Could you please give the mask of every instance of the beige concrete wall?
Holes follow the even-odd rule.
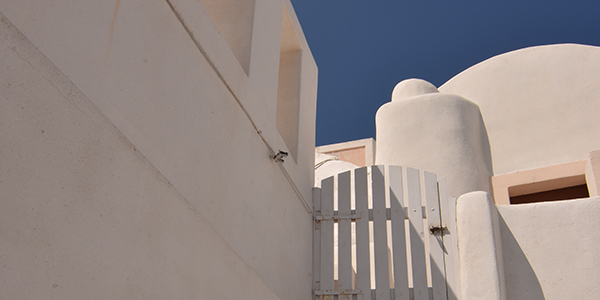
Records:
[[[600,271],[597,267],[600,263],[599,241],[590,229],[599,227],[600,197],[593,198],[515,205],[494,205],[490,196],[482,192],[475,192],[460,196],[457,206],[457,217],[463,299],[484,299],[525,299],[532,300],[575,299],[597,299],[600,295]]]
[[[81,289],[104,290],[108,298],[145,298],[156,295],[160,298],[205,298],[209,299],[254,298],[307,299],[311,294],[311,218],[248,118],[249,115],[274,150],[288,150],[275,125],[281,30],[284,10],[280,2],[255,0],[252,42],[247,74],[199,1],[0,1],[0,10],[6,17],[2,25],[2,69],[2,96],[2,190],[5,207],[2,211],[3,249],[0,255],[12,271],[6,273],[0,290],[17,298],[26,296],[12,278],[23,278],[32,293],[51,293],[64,288],[58,298],[80,298]],[[297,160],[288,159],[283,164],[303,196],[310,201],[313,180],[316,67],[289,1],[283,1],[303,48],[301,63]],[[46,136],[54,131],[53,126],[60,126],[60,132],[49,141]],[[24,84],[18,92],[9,90]],[[57,87],[56,79],[66,83]]]
[[[587,159],[590,151],[600,149],[600,140],[596,136],[600,129],[600,124],[597,120],[597,113],[600,109],[600,85],[597,80],[600,76],[600,47],[571,44],[560,44],[527,48],[507,53],[491,58],[472,67],[457,75],[439,88],[441,92],[460,95],[479,105],[488,132],[493,158],[494,176],[522,170],[532,169]]]
[[[549,300],[558,299],[600,299],[600,251],[599,253],[600,241],[590,229],[600,226],[599,214],[600,210],[600,198],[595,198],[515,205],[499,205],[500,221],[506,278],[507,299]]]
[[[0,138],[1,142],[0,166],[0,189],[2,193],[0,212],[0,299],[136,299],[140,298],[189,299],[278,298],[263,281],[218,234],[206,220],[76,87],[39,52],[0,16],[0,54],[1,59]]]

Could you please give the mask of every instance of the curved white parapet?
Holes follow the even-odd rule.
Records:
[[[377,138],[376,164],[402,165],[433,172],[448,179],[449,196],[459,196],[465,193],[478,190],[491,192],[490,178],[493,174],[489,144],[485,127],[478,106],[472,102],[460,96],[440,93],[433,85],[423,80],[409,79],[399,83],[393,91],[392,101],[383,105],[376,114]]]

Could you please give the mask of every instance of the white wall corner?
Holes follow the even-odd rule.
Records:
[[[457,204],[457,226],[460,268],[461,291],[462,299],[490,299],[501,300],[505,299],[501,237],[498,219],[498,212],[491,197],[487,192],[478,191],[465,194],[459,197]]]

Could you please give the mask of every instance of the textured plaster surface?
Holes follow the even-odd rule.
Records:
[[[502,236],[502,247],[506,277],[506,285],[507,299],[551,300],[556,299],[600,299],[600,250],[600,241],[594,233],[594,228],[600,227],[600,197],[584,199],[503,206],[498,206]]]
[[[9,19],[2,24],[4,37],[26,40],[27,46],[7,45],[4,38],[2,64],[15,73],[3,71],[2,97],[6,104],[49,98],[41,83],[60,77],[71,82],[123,136],[189,204],[215,231],[241,260],[227,260],[233,269],[247,265],[280,299],[305,299],[310,296],[311,286],[311,229],[312,219],[288,182],[239,104],[243,105],[266,140],[275,151],[287,149],[275,125],[282,13],[285,4],[303,47],[297,163],[290,158],[284,165],[305,199],[310,200],[314,168],[314,137],[316,86],[316,66],[289,2],[255,1],[248,74],[243,68],[199,1],[187,0],[157,1],[80,1],[58,0],[49,2],[0,0],[0,11]],[[59,165],[13,165],[10,175],[28,185],[6,185],[2,192],[19,194],[34,191],[41,194],[34,197],[24,196],[10,205],[38,199],[47,186],[35,178],[48,171],[48,177],[72,176],[73,183],[66,181],[65,188],[92,188],[100,180],[119,177],[125,183],[136,177],[135,173],[96,170],[96,161],[80,159],[73,168],[60,171]],[[82,149],[81,141],[64,134],[59,149],[53,143],[45,144],[35,135],[22,135],[18,141],[6,131],[2,149],[10,142],[34,152],[35,157],[42,155],[69,155]],[[35,51],[34,57],[44,57],[52,70],[23,71],[23,51]],[[29,115],[30,123],[59,123],[72,117],[72,111],[59,110],[48,116]],[[60,216],[53,216],[37,230],[48,230],[62,221],[80,229],[79,236],[86,236],[88,228]],[[190,259],[215,260],[214,253],[226,252],[220,248],[204,250],[199,241]],[[202,272],[207,275],[220,268],[181,262],[182,272]],[[8,94],[4,92],[25,77],[39,78],[19,93]],[[120,200],[119,188],[107,185],[94,190],[96,199],[103,199],[103,193],[115,193]],[[133,239],[131,248],[121,249],[119,243],[106,245],[132,256],[141,246]],[[209,274],[221,280],[228,279],[231,269]],[[62,262],[39,260],[46,268],[63,267]],[[56,195],[65,201],[79,201],[81,194],[63,195]],[[119,264],[120,260],[107,256],[97,263]],[[106,237],[119,236],[119,230],[98,232]],[[10,119],[3,119],[5,131],[16,126]],[[144,273],[163,272],[162,266],[139,271]],[[83,208],[75,212],[83,217],[95,210]],[[10,117],[18,107],[12,106],[1,111]],[[185,216],[174,213],[168,217],[173,223]],[[79,182],[75,179],[93,175],[95,180]],[[78,239],[60,241],[63,248]],[[73,267],[80,268],[88,261],[84,258]],[[106,209],[120,212],[111,202]],[[151,194],[162,200],[162,192],[156,191]],[[89,129],[90,139],[100,134]],[[84,276],[78,279],[86,283],[93,279]],[[72,259],[72,254],[64,254],[63,260]],[[41,209],[41,204],[31,204],[35,210]],[[15,225],[14,231],[28,230]],[[175,234],[166,228],[163,235]],[[105,142],[101,139],[96,145],[103,147]],[[80,121],[74,121],[70,126],[77,127]],[[8,156],[3,161],[10,162],[14,157]],[[73,272],[73,279],[82,273]],[[236,297],[206,297],[215,299]],[[141,196],[140,201],[151,201]],[[140,193],[150,193],[140,188]]]
[[[94,105],[91,101],[28,41],[0,13],[0,166],[0,269],[0,299],[205,299],[279,299],[261,277],[240,257],[199,212]]]
[[[600,47],[571,44],[560,44],[527,48],[496,56],[467,69],[450,80],[438,89],[442,92],[460,95],[474,102],[479,106],[489,137],[493,159],[494,174],[499,175],[526,169],[531,169],[586,159],[590,151],[600,149],[600,141],[595,134],[600,131],[597,113],[600,109],[600,85],[598,81],[600,74]]]
[[[489,194],[485,192],[473,192],[460,196],[457,203],[457,225],[460,266],[460,275],[462,299],[514,299],[506,296],[504,287],[502,250],[498,220],[498,212]]]
[[[492,174],[490,153],[486,130],[477,105],[470,101],[459,96],[439,93],[431,84],[422,80],[412,79],[399,83],[393,92],[392,101],[383,105],[376,114],[377,135],[376,164],[386,164],[410,167],[435,173],[440,177],[447,177],[449,196],[457,197],[465,193],[479,190],[491,192],[490,178]]]

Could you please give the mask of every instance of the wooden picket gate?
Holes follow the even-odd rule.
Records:
[[[444,178],[438,182],[435,174],[397,166],[371,166],[341,173],[323,180],[320,187],[313,190],[314,220],[313,261],[314,299],[427,300],[432,299],[456,300],[459,294],[457,242],[456,238],[455,199],[447,199]]]

